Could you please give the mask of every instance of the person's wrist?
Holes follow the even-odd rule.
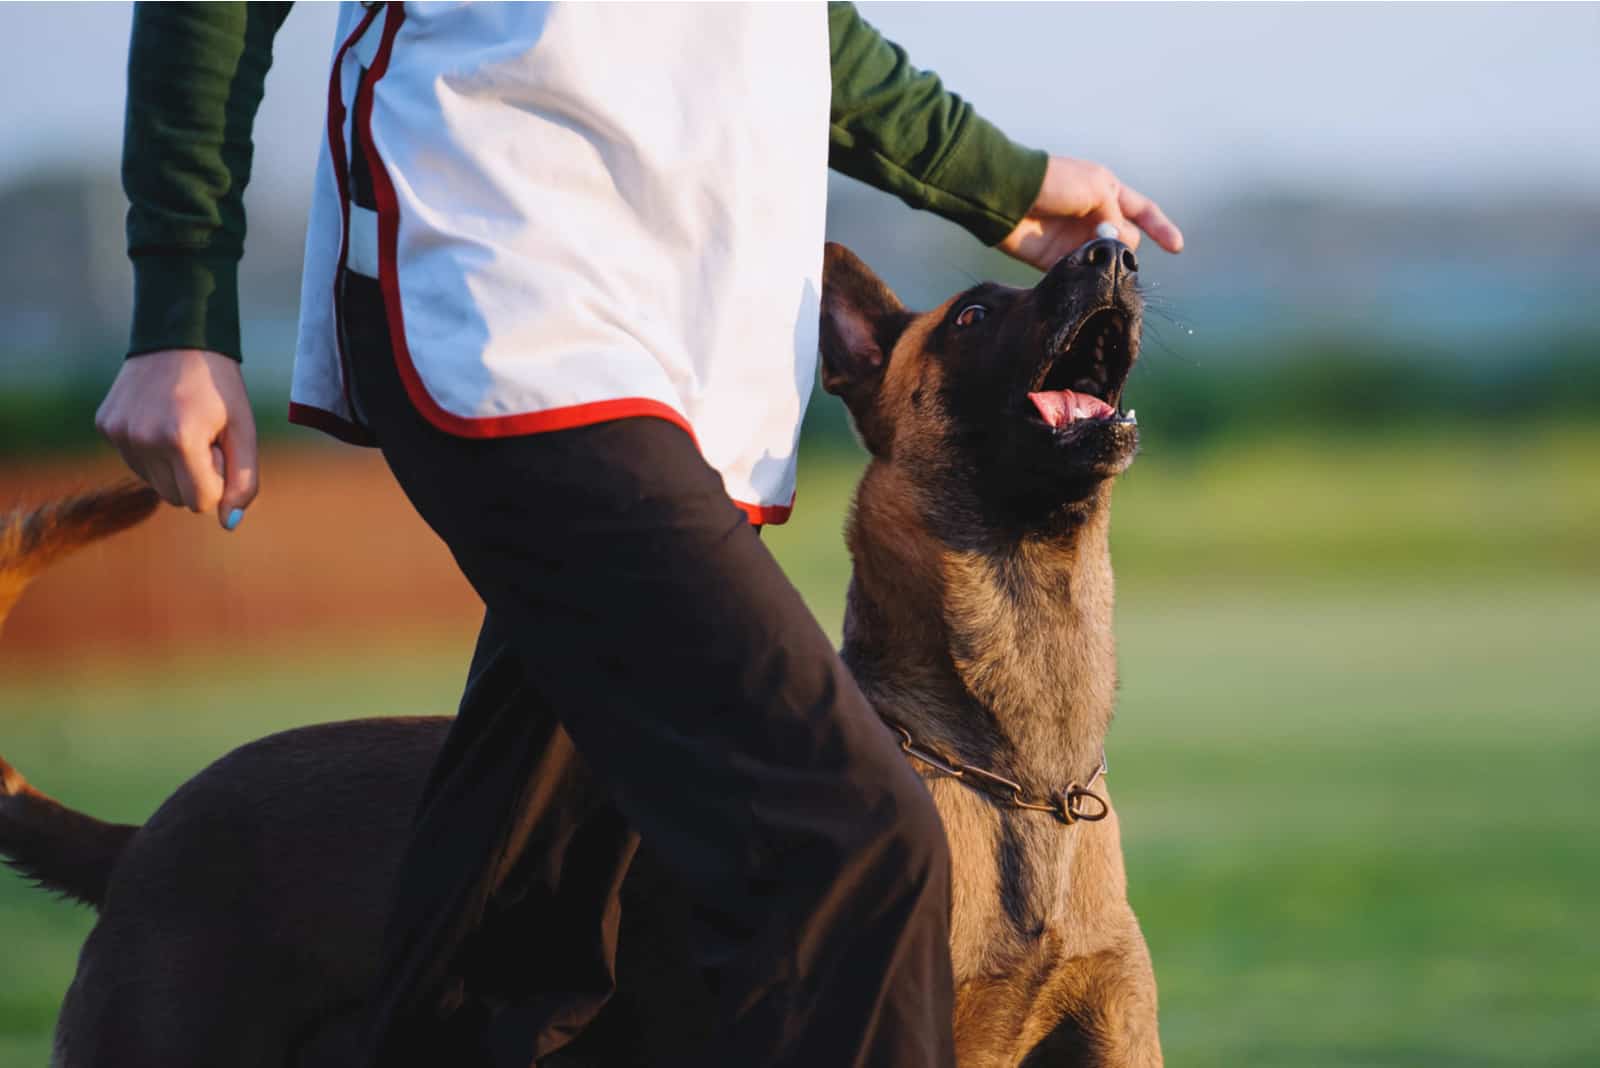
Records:
[[[190,349],[217,353],[236,362],[242,360],[237,293],[237,260],[196,254],[160,255],[147,254],[134,257],[134,298],[128,357],[158,352]]]

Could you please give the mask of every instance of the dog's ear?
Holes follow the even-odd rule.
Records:
[[[888,428],[875,400],[894,345],[912,317],[895,295],[856,255],[842,245],[829,242],[825,247],[820,333],[821,379],[824,390],[843,398],[866,447],[877,455],[888,445]]]

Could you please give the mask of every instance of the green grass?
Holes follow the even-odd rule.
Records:
[[[1600,1045],[1600,778],[1600,683],[1600,436],[1573,431],[1512,441],[1471,438],[1343,445],[1298,439],[1173,459],[1153,448],[1118,492],[1116,528],[1123,690],[1109,753],[1132,890],[1157,966],[1168,1060],[1174,1065],[1505,1066],[1593,1064]],[[180,780],[234,744],[285,725],[353,714],[447,709],[453,705],[471,639],[452,648],[172,665],[140,674],[34,679],[0,693],[0,749],[43,788],[102,817],[139,820]],[[53,1015],[91,916],[0,875],[0,1066],[43,1064]],[[806,470],[795,522],[768,538],[823,619],[836,628],[844,583],[838,528],[852,463],[832,459]]]
[[[1259,598],[1138,603],[1122,617],[1124,691],[1111,745],[1114,787],[1123,812],[1133,901],[1144,921],[1161,980],[1166,1038],[1178,1064],[1519,1065],[1592,1064],[1600,1041],[1600,909],[1594,894],[1600,826],[1593,769],[1600,758],[1600,707],[1592,672],[1600,582],[1534,589],[1327,596],[1317,603]]]

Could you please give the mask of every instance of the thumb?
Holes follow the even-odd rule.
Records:
[[[259,486],[257,444],[253,422],[230,421],[212,448],[212,458],[224,480],[224,489],[218,505],[218,520],[225,529],[234,530],[242,520],[244,511],[256,497]]]

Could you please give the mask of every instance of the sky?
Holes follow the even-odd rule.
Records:
[[[1431,5],[863,4],[866,17],[1021,142],[1102,161],[1173,209],[1261,186],[1383,199],[1528,197],[1551,191],[1600,198],[1600,4]],[[0,4],[0,184],[51,162],[84,160],[114,165],[119,151],[129,5]],[[314,157],[335,6],[301,3],[282,30],[257,135],[257,197],[306,189]]]

